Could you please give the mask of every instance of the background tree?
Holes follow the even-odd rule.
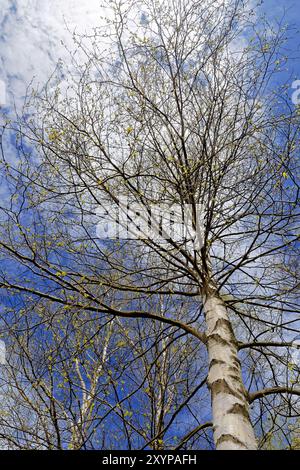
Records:
[[[7,320],[8,310],[3,316],[3,331],[9,331],[7,363],[2,368],[1,386],[2,394],[0,421],[1,442],[5,448],[20,449],[112,449],[124,446],[129,448],[148,447],[155,449],[172,448],[184,441],[187,425],[182,427],[181,421],[190,419],[208,405],[204,392],[202,398],[200,393],[206,382],[198,384],[197,377],[202,374],[203,365],[190,366],[190,361],[199,356],[199,342],[187,342],[186,335],[173,334],[156,324],[145,321],[127,325],[109,317],[100,319],[86,312],[61,308],[54,310],[50,303],[38,303],[34,310],[16,311],[14,316],[9,311],[10,325]],[[205,435],[200,437],[203,441],[202,446],[208,446]]]
[[[47,301],[54,309],[74,309],[81,314],[113,319],[112,338],[130,324],[125,346],[133,355],[135,343],[143,357],[139,371],[147,382],[147,402],[152,408],[149,437],[142,434],[144,445],[159,448],[170,445],[165,435],[166,415],[182,410],[172,391],[178,373],[187,397],[194,395],[190,388],[191,372],[195,394],[205,385],[206,397],[211,399],[212,416],[205,420],[207,408],[192,413],[185,402],[183,406],[193,417],[193,429],[184,421],[179,446],[199,446],[198,438],[212,423],[216,449],[254,449],[263,445],[269,432],[267,416],[271,417],[271,427],[286,435],[286,419],[299,416],[298,364],[291,365],[293,341],[298,332],[299,165],[296,157],[299,149],[299,111],[291,105],[286,87],[276,88],[274,78],[286,61],[282,51],[286,30],[258,20],[248,2],[238,0],[213,2],[183,1],[163,2],[150,0],[142,2],[110,2],[112,15],[104,28],[96,29],[93,37],[75,38],[82,59],[74,57],[65,82],[50,81],[42,94],[29,97],[17,126],[8,122],[6,127],[15,133],[18,158],[15,164],[7,159],[5,148],[2,144],[3,177],[12,197],[1,207],[1,287],[10,294],[11,303],[20,294],[26,306]],[[99,234],[99,206],[111,213],[116,205],[131,210],[128,222],[131,229],[141,223],[141,212],[159,226],[164,237],[164,222],[153,216],[158,205],[166,208],[179,207],[181,213],[190,215],[190,234],[179,241],[171,234],[163,244],[157,237],[141,235],[139,239],[102,240]],[[133,424],[124,426],[128,448],[141,445],[141,441],[130,439],[131,430],[141,431],[143,423],[138,421],[141,400],[132,404]],[[181,335],[187,336],[189,357],[177,363],[171,350]],[[155,333],[150,355],[145,354],[147,343],[144,330],[140,344],[138,324]],[[77,418],[75,442],[87,432]],[[75,360],[74,371],[78,381],[86,379]],[[102,361],[106,343],[104,339],[98,356]],[[178,429],[178,421],[171,418],[168,425]],[[120,206],[125,195],[129,207]],[[86,413],[82,396],[81,415]],[[199,223],[199,204],[202,209]]]

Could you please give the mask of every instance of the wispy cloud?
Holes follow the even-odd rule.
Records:
[[[0,79],[6,84],[8,105],[15,101],[20,104],[26,92],[26,88],[33,78],[36,83],[43,84],[53,70],[58,60],[67,56],[67,52],[64,44],[70,47],[72,42],[71,32],[75,30],[79,33],[88,32],[99,23],[101,11],[99,0],[90,0],[86,2],[75,0],[0,0]]]

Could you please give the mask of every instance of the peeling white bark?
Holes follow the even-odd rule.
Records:
[[[211,394],[214,429],[214,439],[217,450],[257,450],[257,445],[253,429],[248,412],[249,407],[247,399],[247,393],[243,384],[240,362],[239,363],[237,344],[228,315],[226,307],[220,298],[214,295],[207,295],[204,300],[204,306],[207,328],[207,345],[209,357],[209,365],[208,384]]]

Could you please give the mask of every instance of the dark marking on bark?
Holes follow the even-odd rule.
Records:
[[[228,377],[237,382],[240,383],[240,379],[239,374],[233,375],[234,374],[229,374],[229,375]]]
[[[221,443],[230,441],[234,443],[243,446],[246,450],[247,448],[247,446],[241,441],[236,437],[230,434],[223,434],[218,438],[216,442],[216,446],[218,447]]]
[[[226,362],[222,360],[213,359],[210,361],[209,368],[211,368],[213,366],[218,364],[219,365],[226,364]]]
[[[229,371],[238,375],[239,375],[240,371],[239,367],[238,366],[234,366],[230,365],[228,368]]]
[[[239,414],[243,416],[248,420],[250,420],[249,414],[248,411],[246,404],[235,403],[229,410],[228,413],[237,414]]]
[[[236,391],[232,389],[226,381],[225,379],[217,379],[217,380],[210,384],[211,390],[212,390],[212,394],[216,395],[220,393],[228,394],[233,396],[239,399],[243,399],[245,398],[244,394],[240,394],[239,391]]]
[[[236,367],[239,369],[240,369],[241,365],[240,361],[236,355],[234,354],[233,353],[230,357],[231,361],[234,365]]]
[[[220,318],[216,321],[215,326],[214,330],[215,329],[220,327],[228,330],[232,338],[232,339],[238,347],[238,344],[235,338],[235,335],[230,320],[224,318]]]
[[[210,340],[214,340],[219,344],[225,345],[227,346],[231,346],[232,344],[231,342],[226,340],[221,336],[217,333],[212,333],[207,336],[208,339],[208,343]]]

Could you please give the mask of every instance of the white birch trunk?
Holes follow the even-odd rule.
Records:
[[[94,370],[93,376],[91,380],[90,390],[89,392],[84,380],[80,370],[79,363],[78,359],[75,360],[75,365],[80,382],[82,391],[82,404],[80,412],[80,416],[75,427],[73,427],[73,434],[70,445],[70,449],[79,450],[82,446],[86,436],[86,432],[90,423],[92,408],[95,398],[98,380],[101,373],[104,365],[106,361],[108,348],[109,343],[114,323],[114,320],[112,320],[109,325],[108,332],[105,338],[102,353],[102,358],[100,363],[98,367]]]
[[[243,384],[236,340],[228,315],[226,307],[220,298],[212,294],[205,297],[204,302],[204,306],[207,328],[207,345],[209,357],[209,365],[208,384],[211,394],[214,429],[214,439],[217,450],[257,450],[257,444],[248,411],[247,393]]]

